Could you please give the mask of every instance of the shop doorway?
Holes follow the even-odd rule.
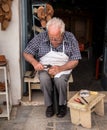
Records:
[[[87,59],[88,63],[92,62],[93,67],[92,71],[93,75],[93,78],[95,78],[96,68],[96,61],[102,54],[103,56],[104,42],[105,24],[105,16],[106,18],[105,11],[105,1],[93,1],[95,2],[89,0],[85,1],[86,0],[74,0],[67,2],[69,1],[63,0],[64,1],[58,0],[54,0],[50,1],[45,1],[51,3],[54,9],[54,16],[59,17],[63,19],[66,25],[66,30],[71,31],[72,31],[80,42],[81,43],[83,43],[86,48],[90,46],[91,48],[91,54],[93,55],[90,55],[89,59]],[[38,3],[40,2],[41,5],[42,1],[44,5],[44,1],[29,0],[23,0],[22,4],[23,12],[23,19],[22,17],[23,25],[22,33],[23,37],[23,45],[22,49],[23,51],[27,44],[34,35],[34,33],[32,29],[33,21],[32,9],[32,5],[35,4],[35,1]],[[32,66],[23,59],[23,72],[28,71],[26,70],[31,70],[33,69]],[[83,51],[82,53],[83,57],[87,58],[87,53],[88,55],[87,51]],[[26,84],[24,84],[24,92],[26,92],[27,91],[26,86]],[[101,68],[100,71],[102,74],[102,69],[104,68]]]

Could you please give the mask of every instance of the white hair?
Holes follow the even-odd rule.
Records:
[[[49,26],[53,26],[54,24],[55,28],[60,28],[62,34],[63,33],[65,32],[65,23],[59,18],[54,17],[48,21],[46,25],[47,31],[49,27]]]

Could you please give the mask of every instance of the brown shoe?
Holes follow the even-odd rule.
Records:
[[[1,115],[3,111],[2,110],[0,106],[0,113]]]
[[[0,82],[0,91],[5,91],[5,83]]]

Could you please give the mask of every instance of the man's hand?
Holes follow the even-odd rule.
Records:
[[[33,64],[35,70],[39,71],[44,69],[44,67],[41,63],[37,62],[39,63]]]
[[[41,63],[36,60],[32,54],[28,54],[24,52],[23,55],[26,60],[27,61],[33,66],[36,71],[39,71],[44,69],[44,67]]]
[[[53,76],[60,72],[61,72],[60,66],[53,66],[49,68],[48,73]]]

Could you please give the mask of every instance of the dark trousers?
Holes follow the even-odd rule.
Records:
[[[51,77],[48,73],[47,71],[40,71],[39,74],[40,84],[42,92],[43,90],[45,105],[48,106],[49,106],[54,103],[53,100],[55,97],[56,95],[56,99],[58,103],[58,105],[65,105],[67,101],[67,82],[69,78],[70,75],[63,75],[58,78],[51,78]]]

